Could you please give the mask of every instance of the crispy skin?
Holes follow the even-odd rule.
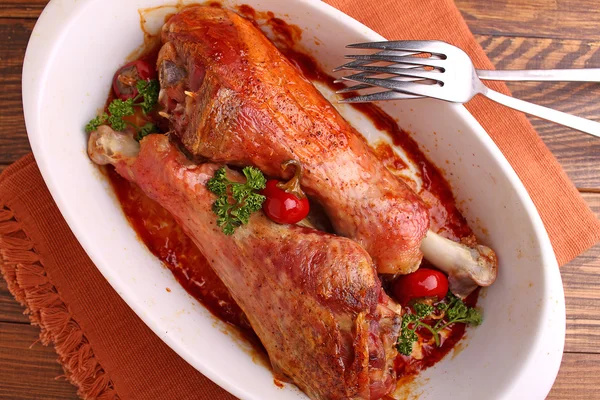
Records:
[[[120,175],[135,183],[149,196],[168,210],[201,250],[247,316],[251,324],[267,351],[275,371],[288,377],[313,399],[380,399],[395,387],[394,360],[397,354],[394,346],[400,326],[399,309],[384,293],[370,257],[358,244],[348,239],[297,226],[279,225],[266,218],[262,212],[254,213],[248,225],[239,227],[233,236],[225,236],[216,225],[216,217],[210,208],[216,197],[206,189],[205,184],[219,166],[214,164],[192,165],[163,135],[151,135],[143,140],[139,157],[121,157],[115,149],[108,152]],[[90,138],[92,159],[101,159],[98,153],[103,151],[96,132]],[[229,170],[229,179],[240,180],[240,174]]]
[[[171,127],[191,153],[219,163],[256,166],[269,175],[288,179],[293,171],[281,172],[280,164],[289,159],[300,160],[305,170],[301,184],[306,192],[323,205],[337,233],[355,240],[365,247],[375,262],[380,273],[409,273],[418,268],[422,257],[419,246],[429,227],[428,211],[418,196],[405,184],[390,173],[374,155],[364,140],[317,90],[274,46],[253,24],[233,12],[209,7],[193,7],[174,15],[163,28],[162,38],[163,44],[158,63],[162,89],[160,102],[171,116]]]

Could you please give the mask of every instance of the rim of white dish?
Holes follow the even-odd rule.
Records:
[[[541,351],[530,351],[526,360],[522,363],[521,376],[535,376],[543,365],[547,372],[547,379],[543,382],[539,392],[542,398],[550,391],[559,369],[564,347],[565,329],[565,301],[561,277],[550,241],[537,210],[522,183],[508,162],[495,144],[478,122],[462,105],[450,105],[451,110],[468,122],[477,135],[478,140],[494,155],[494,162],[498,163],[515,189],[518,197],[530,218],[540,245],[542,256],[542,264],[548,267],[544,270],[545,286],[545,294],[558,300],[553,311],[547,301],[542,305],[541,316],[542,324],[537,331],[534,346],[542,346],[542,334],[546,345],[551,342],[555,349],[560,349],[560,358],[539,360]],[[42,130],[37,112],[42,106],[34,94],[44,91],[43,84],[47,75],[46,61],[52,59],[52,55],[66,31],[64,28],[74,21],[81,11],[95,0],[78,1],[68,9],[60,7],[61,0],[51,0],[43,11],[34,28],[32,35],[41,35],[52,40],[53,46],[44,47],[30,41],[27,48],[23,68],[23,105],[27,132],[38,132]],[[58,188],[44,149],[37,139],[38,135],[27,134],[38,166],[52,196],[67,223],[85,250],[103,275],[116,290],[127,285],[99,263],[100,258],[95,247],[88,240],[85,234],[85,228],[69,210],[64,195]],[[141,312],[127,291],[117,290],[119,294],[140,318],[170,347],[180,356],[213,381],[234,395],[241,398],[254,398],[251,394],[245,391],[232,380],[225,378],[214,371],[207,363],[189,359],[186,349],[169,336],[161,335],[151,317]],[[347,25],[364,36],[366,41],[381,41],[386,39],[366,26],[320,0],[296,0],[318,12],[334,18],[343,19]],[[529,385],[526,380],[521,379],[511,385],[510,392],[503,394],[503,398],[510,399],[522,392]],[[550,315],[556,313],[560,316],[559,329],[545,330],[543,325]],[[24,77],[35,77],[28,80]]]

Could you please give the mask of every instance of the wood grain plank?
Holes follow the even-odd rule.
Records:
[[[13,297],[9,291],[6,283],[0,276],[0,323],[6,322],[9,323],[29,324],[29,320],[28,316],[24,314],[24,307],[19,304]]]
[[[600,6],[596,0],[499,0],[491,1],[469,0],[455,0],[456,4],[465,18],[469,26],[474,33],[487,34],[498,34],[528,37],[583,38],[594,40],[600,39],[600,31],[596,28],[600,22]],[[0,5],[0,17],[17,18],[37,18],[47,3],[47,0],[5,0]],[[585,12],[585,18],[580,17]]]
[[[596,245],[572,262],[560,268],[564,286],[567,320],[565,348],[566,352],[583,352],[600,354],[600,294],[598,290],[600,286],[600,245]]]
[[[567,40],[478,35],[477,39],[498,69],[538,69],[600,67],[600,42],[577,40]],[[600,152],[600,140],[563,126],[531,117],[531,121],[539,134],[573,181],[577,187],[600,188],[600,171],[596,166]],[[600,84],[586,83],[515,82],[507,84],[515,97],[545,106],[594,120],[600,121],[600,104],[597,100],[600,95]]]
[[[0,4],[0,18],[31,18],[36,19],[48,2],[48,0],[3,0]]]
[[[555,383],[546,400],[584,400],[597,399],[600,391],[600,379],[597,378],[600,376],[600,355],[596,354],[578,354],[566,353],[563,357],[563,361]]]
[[[57,361],[57,356],[52,347],[44,347],[38,341],[39,329],[33,326],[4,323],[0,323],[0,399],[17,399],[21,400],[32,399],[77,399],[76,388],[63,378],[56,378],[64,375],[62,368]]]
[[[567,319],[565,351],[570,352],[583,352],[600,354],[600,296],[597,289],[600,282],[600,244],[596,246],[571,263],[561,268],[561,275],[564,283]]]
[[[0,276],[0,323],[5,322],[13,323],[28,324],[29,320],[28,316],[24,314],[24,309],[13,297],[9,291],[6,283]],[[8,166],[0,164],[0,174]]]
[[[30,151],[25,129],[21,97],[21,72],[26,45],[35,21],[33,20],[0,18],[0,66],[0,85],[2,89],[0,93],[0,126],[2,126],[2,133],[0,137],[0,163],[4,164],[12,162]]]
[[[492,1],[470,0],[456,0],[455,2],[473,33],[531,37],[543,37],[600,40],[600,33],[598,26],[600,22],[600,3],[596,0],[496,0]]]
[[[567,324],[565,351],[570,352],[583,352],[600,354],[600,289],[600,244],[598,244],[569,263],[561,268],[561,274],[565,293]],[[600,193],[583,193],[582,195],[596,214],[600,219]]]
[[[529,37],[542,37],[586,39],[595,40],[600,39],[600,31],[596,28],[600,22],[600,6],[596,0],[497,0],[491,1],[469,0],[456,0],[455,2],[473,32],[481,34],[494,34]],[[0,18],[37,18],[49,0],[5,0],[0,5]]]

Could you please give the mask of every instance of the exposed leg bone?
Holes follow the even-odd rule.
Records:
[[[140,150],[140,146],[138,142],[134,140],[131,134],[121,132],[117,132],[108,126],[102,125],[95,131],[91,133],[88,142],[88,155],[95,163],[101,165],[114,164],[120,160],[136,156]]]
[[[479,286],[489,286],[495,281],[497,274],[497,257],[493,250],[485,246],[479,245],[476,248],[472,248],[445,238],[435,233],[430,230],[421,244],[420,248],[424,255],[425,259],[444,272],[449,276],[449,284],[451,292],[459,297],[464,299]]]

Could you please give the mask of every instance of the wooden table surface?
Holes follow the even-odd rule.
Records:
[[[481,45],[498,68],[549,68],[600,67],[600,2],[596,0],[455,0],[458,6]],[[566,298],[567,330],[564,356],[561,369],[548,399],[586,399],[600,398],[600,245],[597,245],[561,269]],[[76,390],[64,379],[54,351],[37,343],[38,328],[30,326],[21,306],[10,295],[4,281],[0,279],[0,399],[77,399]],[[0,126],[0,170],[30,151],[23,119],[21,99],[21,70],[25,48],[32,29],[47,0],[1,0],[0,5]],[[600,140],[548,122],[531,119],[536,129],[595,212],[600,216]],[[600,121],[600,85],[580,83],[516,83],[508,85],[516,97]]]

